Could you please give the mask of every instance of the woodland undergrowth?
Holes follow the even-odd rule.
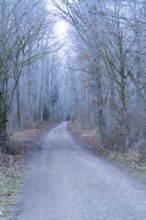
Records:
[[[21,192],[22,184],[23,186],[23,181],[26,171],[26,166],[28,161],[31,157],[32,154],[40,149],[39,143],[38,141],[41,136],[51,128],[55,126],[54,124],[49,126],[46,122],[45,124],[37,125],[36,127],[32,126],[32,128],[25,130],[17,131],[10,136],[8,141],[5,143],[6,149],[6,153],[2,155],[0,155],[0,219],[2,220],[6,220],[10,216],[11,212],[15,212],[16,213],[19,211],[16,204],[17,204],[18,196],[18,192]]]
[[[146,155],[141,151],[134,149],[129,149],[125,152],[121,152],[120,150],[115,150],[115,148],[109,145],[102,145],[99,140],[95,137],[95,135],[91,129],[85,129],[77,128],[74,124],[70,123],[69,122],[69,126],[68,126],[71,133],[82,143],[84,147],[92,151],[98,155],[99,156],[103,156],[111,160],[116,162],[119,165],[123,167],[134,174],[146,177]]]

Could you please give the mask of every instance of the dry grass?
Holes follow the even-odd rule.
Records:
[[[21,187],[23,181],[23,177],[25,172],[25,165],[28,158],[30,157],[31,153],[39,149],[38,140],[41,136],[41,135],[47,131],[51,128],[55,126],[56,125],[49,125],[45,123],[40,125],[35,128],[28,129],[23,131],[16,131],[11,137],[10,135],[10,140],[5,143],[7,155],[0,156],[0,220],[5,220],[7,219],[16,203],[16,196],[18,192]]]
[[[140,154],[137,150],[133,150],[133,149],[127,152],[123,153],[117,152],[110,152],[108,156],[109,156],[109,158],[120,163],[120,164],[131,172],[133,172],[137,174],[145,177],[146,175],[146,162],[142,161],[141,158],[141,152]]]
[[[33,122],[30,127],[30,128],[23,130],[19,131],[15,131],[10,137],[10,140],[20,141],[24,141],[28,140],[27,141],[37,138],[38,134],[40,136],[41,133],[43,133],[53,127],[57,125],[58,124],[51,124],[47,122],[39,123],[41,122],[35,122],[35,123]]]
[[[0,210],[1,216],[0,214],[0,219],[5,220],[9,216],[11,208],[15,205],[16,201],[16,194],[19,189],[20,189],[22,181],[22,177],[24,172],[24,159],[19,155],[6,155],[1,157],[0,158]]]
[[[69,124],[69,129],[73,135],[75,135],[78,139],[87,144],[86,147],[90,149],[96,153],[100,154],[104,154],[105,152],[104,146],[100,144],[100,143],[95,137],[94,130],[86,129],[81,130],[81,129],[75,127],[71,124]]]
[[[122,166],[127,169],[131,172],[135,172],[137,174],[144,176],[146,176],[146,153],[141,150],[138,151],[138,150],[131,149],[124,153],[119,152],[121,151],[113,150],[115,149],[111,146],[105,146],[101,145],[95,137],[95,136],[92,130],[87,129],[82,130],[77,128],[71,124],[69,125],[69,129],[73,135],[74,135],[80,140],[85,143],[86,143],[86,147],[87,147],[99,155],[103,155],[109,158],[114,161],[115,161]]]

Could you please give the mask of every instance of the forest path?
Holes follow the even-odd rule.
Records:
[[[113,165],[103,159],[98,157],[82,148],[73,138],[69,133],[67,129],[67,123],[63,123],[50,131],[47,135],[42,138],[41,143],[41,151],[35,154],[29,164],[28,173],[24,189],[23,202],[21,206],[21,211],[15,220],[126,220],[146,220],[146,187],[135,181],[125,173]]]

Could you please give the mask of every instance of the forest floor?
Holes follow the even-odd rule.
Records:
[[[129,149],[127,152],[123,153],[119,151],[112,149],[112,147],[106,146],[101,145],[97,139],[96,139],[94,134],[92,130],[88,129],[80,129],[78,128],[74,125],[70,123],[68,127],[70,131],[84,146],[86,148],[92,151],[97,155],[106,157],[106,158],[112,160],[110,161],[116,162],[116,164],[122,167],[133,174],[133,175],[137,175],[141,177],[146,177],[146,156],[143,152],[139,152],[139,151],[133,149]]]
[[[25,176],[26,170],[26,165],[32,154],[38,150],[40,146],[38,140],[39,140],[41,135],[43,134],[51,128],[55,126],[46,124],[42,124],[36,127],[39,127],[37,128],[33,128],[21,131],[16,131],[12,136],[11,135],[9,140],[6,144],[6,148],[7,152],[6,154],[0,155],[0,219],[3,220],[7,219],[10,214],[12,209],[17,208],[15,207],[16,203],[16,196],[20,190],[23,184],[23,177]]]
[[[141,181],[137,178],[133,177],[103,157],[96,155],[89,150],[85,149],[70,133],[68,130],[67,123],[62,123],[62,124],[52,129],[40,138],[40,148],[38,151],[34,152],[28,164],[27,174],[23,185],[23,189],[20,198],[21,202],[17,207],[16,215],[10,219],[17,220],[88,220],[132,220],[144,220],[146,215],[146,181]]]

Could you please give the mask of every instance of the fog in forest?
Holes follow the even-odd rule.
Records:
[[[29,128],[35,121],[40,122],[47,121],[51,123],[69,120],[77,127],[81,129],[88,129],[93,131],[94,135],[101,143],[112,146],[118,150],[125,151],[130,148],[138,148],[142,149],[145,147],[146,121],[146,80],[146,58],[146,5],[145,1],[135,0],[104,0],[100,1],[78,0],[38,0],[25,1],[19,0],[2,0],[0,3],[0,114],[0,139],[4,140],[16,130]]]

